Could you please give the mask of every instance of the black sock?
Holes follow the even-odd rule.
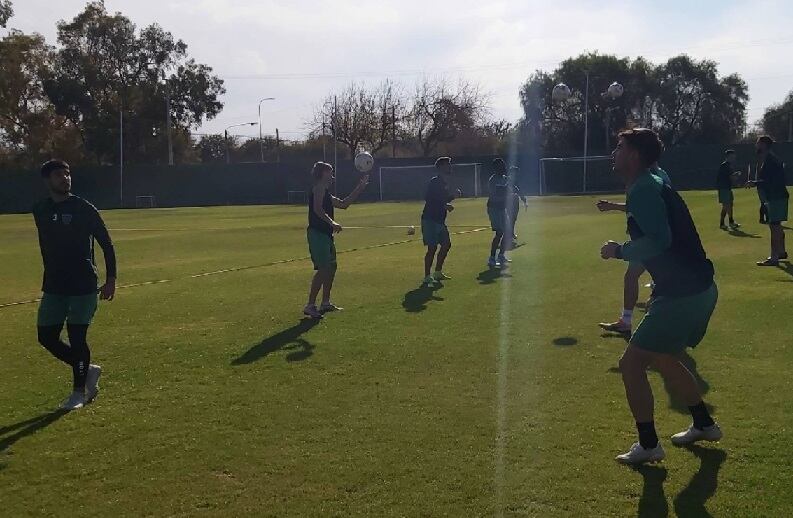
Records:
[[[692,416],[694,423],[694,427],[700,430],[712,426],[714,422],[707,409],[703,400],[699,404],[688,407]]]
[[[88,325],[77,325],[67,324],[67,328],[70,344],[73,354],[73,361],[72,365],[73,373],[73,386],[75,390],[85,390],[86,379],[90,362],[90,350],[86,340]]]
[[[646,449],[651,449],[657,447],[659,442],[653,421],[641,423],[637,422],[636,425],[639,436],[639,442],[642,447]]]

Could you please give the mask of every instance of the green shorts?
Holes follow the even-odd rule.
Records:
[[[428,219],[422,219],[421,224],[423,241],[425,246],[434,246],[450,244],[450,235],[447,227],[445,224],[436,222]]]
[[[781,198],[783,199],[766,200],[764,204],[766,208],[768,217],[768,223],[773,224],[780,223],[788,219],[788,198]]]
[[[650,352],[676,355],[684,351],[686,347],[694,347],[700,343],[704,337],[718,298],[718,291],[715,283],[706,290],[698,294],[684,297],[672,297],[660,296],[652,299],[644,317],[630,339],[630,344]]]
[[[336,252],[335,243],[333,237],[325,233],[312,228],[308,228],[307,233],[307,237],[310,254],[315,270],[322,268],[336,265]]]
[[[488,208],[487,210],[492,230],[496,232],[505,232],[507,227],[506,223],[507,217],[505,209]]]
[[[732,189],[718,189],[718,200],[720,204],[732,204],[734,201],[734,195]]]
[[[96,312],[98,304],[98,296],[96,293],[85,295],[75,296],[57,295],[44,293],[38,309],[37,325],[40,327],[63,325],[65,321],[67,324],[82,325],[90,325]]]

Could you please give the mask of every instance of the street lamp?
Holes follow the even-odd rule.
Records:
[[[249,123],[245,123],[232,125],[224,129],[224,139],[226,150],[226,160],[227,164],[230,164],[230,157],[228,139],[228,130],[237,127],[250,126],[254,126],[258,124],[257,122],[251,122]]]
[[[261,162],[264,163],[264,153],[263,144],[262,127],[261,110],[261,106],[264,101],[270,101],[276,99],[273,97],[268,97],[260,100],[258,104],[258,110],[259,138],[260,144]]]

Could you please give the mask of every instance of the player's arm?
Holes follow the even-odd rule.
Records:
[[[632,196],[626,208],[630,212],[642,231],[643,237],[626,242],[621,245],[615,241],[610,241],[604,245],[601,251],[601,255],[604,259],[615,258],[622,259],[626,261],[644,261],[660,254],[670,247],[672,242],[672,234],[668,222],[668,217],[665,204],[659,193],[649,186],[637,192]]]
[[[602,212],[613,211],[617,211],[626,212],[626,203],[613,202],[606,200],[598,200],[597,205],[598,209]]]
[[[106,282],[100,289],[100,298],[103,300],[113,300],[116,290],[117,264],[115,251],[113,243],[106,226],[99,213],[96,209],[93,209],[93,217],[92,234],[102,249],[105,262]]]
[[[513,186],[514,194],[518,196],[518,197],[522,202],[525,208],[527,208],[527,199],[525,195],[521,193],[519,186],[513,184]]]
[[[45,252],[46,240],[42,230],[42,219],[37,209],[35,207],[33,212],[34,220],[36,226],[40,250],[43,262],[45,259]]]
[[[334,207],[345,210],[356,201],[358,197],[368,184],[369,180],[369,175],[364,175],[355,188],[346,198],[342,199],[332,196]]]
[[[316,188],[311,190],[313,194],[312,207],[313,212],[322,220],[332,227],[334,232],[342,232],[342,226],[333,220],[325,211],[323,206],[324,196],[324,192]]]

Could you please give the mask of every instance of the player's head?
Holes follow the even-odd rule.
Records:
[[[735,150],[731,149],[727,149],[724,154],[725,159],[725,163],[726,162],[730,164],[735,164],[737,157]]]
[[[334,170],[332,165],[326,162],[318,161],[313,165],[311,174],[314,183],[325,183],[330,184],[334,179]]]
[[[71,191],[71,179],[70,166],[65,161],[61,160],[52,159],[43,164],[40,171],[42,178],[50,191],[60,194],[69,194]]]
[[[629,179],[648,168],[659,160],[663,147],[662,143],[654,131],[646,128],[637,128],[624,131],[619,134],[617,146],[612,154],[615,171],[624,178]]]
[[[771,150],[776,142],[768,135],[764,135],[759,137],[756,143],[756,148],[757,154],[763,157],[767,155]]]
[[[452,159],[449,157],[439,157],[435,162],[435,167],[439,173],[446,176],[450,176],[452,171]]]
[[[499,158],[495,158],[492,162],[492,167],[495,174],[505,175],[507,171],[506,165],[503,159]]]

